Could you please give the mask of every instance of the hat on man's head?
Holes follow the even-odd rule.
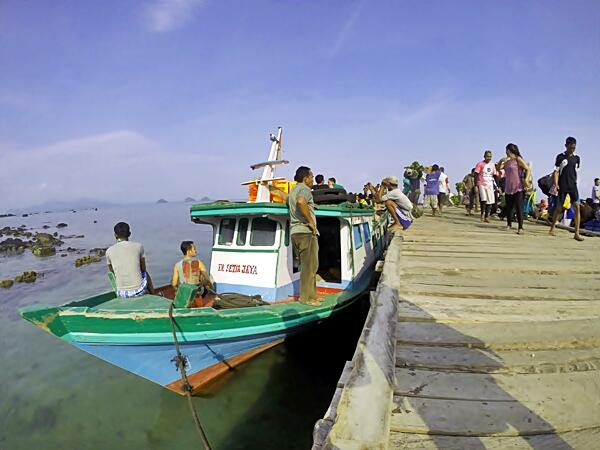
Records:
[[[399,185],[399,181],[398,177],[394,176],[387,176],[389,177],[385,177],[382,181],[398,186]]]

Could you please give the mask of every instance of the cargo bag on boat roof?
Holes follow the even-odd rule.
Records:
[[[349,200],[347,193],[344,189],[332,188],[324,188],[312,192],[313,196],[313,199],[316,204],[339,204],[345,202]]]
[[[267,305],[268,302],[263,301],[261,295],[247,295],[236,293],[221,293],[211,306],[216,309],[227,309],[236,308],[253,307]]]

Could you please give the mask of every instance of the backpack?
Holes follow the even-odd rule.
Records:
[[[236,293],[221,293],[211,306],[215,309],[221,309],[240,308],[267,305],[268,303],[263,301],[261,295],[247,295]]]
[[[554,184],[554,173],[551,173],[538,179],[537,184],[541,191],[547,196],[551,196],[550,191],[552,187]]]

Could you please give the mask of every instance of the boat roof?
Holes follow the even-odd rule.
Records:
[[[211,203],[195,204],[190,209],[191,218],[235,216],[244,215],[278,215],[285,216],[289,214],[289,210],[286,204],[281,203],[263,202],[255,203],[218,201]],[[315,205],[315,215],[318,217],[345,217],[368,216],[373,215],[375,211],[373,207],[349,203],[334,205]]]

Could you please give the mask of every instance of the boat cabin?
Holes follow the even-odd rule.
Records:
[[[299,261],[295,254],[290,237],[288,208],[285,204],[271,203],[240,203],[221,202],[195,205],[191,208],[191,218],[193,222],[209,224],[213,227],[213,242],[210,272],[214,280],[217,293],[233,292],[251,295],[261,294],[263,300],[269,302],[284,301],[299,295],[300,277]],[[376,223],[373,208],[357,205],[345,204],[341,205],[319,205],[315,212],[319,234],[319,270],[317,276],[318,290],[332,293],[352,288],[367,278],[378,254],[384,224]]]

